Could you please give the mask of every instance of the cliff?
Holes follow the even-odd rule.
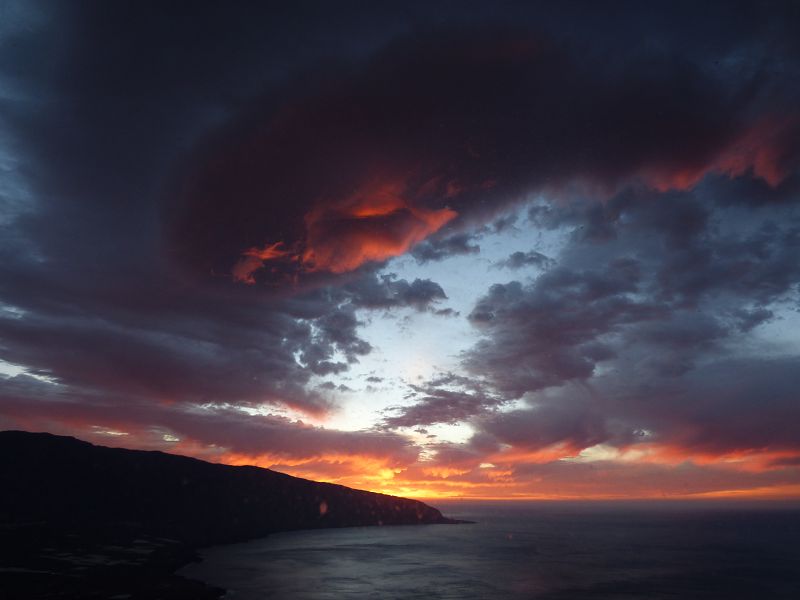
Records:
[[[10,581],[21,597],[74,597],[92,597],[115,593],[133,593],[136,598],[159,597],[165,598],[202,597],[197,589],[186,590],[170,572],[191,558],[194,547],[236,542],[287,530],[332,527],[455,523],[436,509],[418,501],[306,480],[258,467],[220,465],[166,453],[101,447],[69,437],[14,431],[0,432],[0,531],[3,541],[0,550],[0,577]],[[131,592],[122,582],[145,588]]]

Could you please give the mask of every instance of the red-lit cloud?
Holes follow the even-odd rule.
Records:
[[[655,189],[662,192],[670,190],[688,190],[695,186],[709,173],[723,174],[732,177],[739,177],[748,174],[765,182],[773,188],[779,186],[800,165],[800,118],[796,113],[782,116],[771,115],[760,119],[743,129],[737,137],[719,149],[716,155],[709,158],[707,162],[689,167],[658,167],[645,170],[645,181]]]
[[[606,197],[634,182],[659,191],[691,189],[708,174],[754,177],[779,187],[798,162],[796,110],[777,103],[752,106],[738,87],[714,78],[687,63],[629,61],[608,72],[592,68],[553,43],[523,31],[483,29],[401,39],[357,69],[311,79],[300,89],[273,94],[263,113],[244,117],[200,153],[170,216],[174,253],[203,273],[230,274],[236,282],[293,283],[326,274],[342,274],[402,254],[449,223],[462,224],[488,218],[510,204],[542,191],[569,197],[573,191],[590,189]]]
[[[253,272],[262,267],[264,262],[290,256],[290,252],[282,249],[283,242],[278,242],[259,248],[255,247],[245,251],[241,259],[237,262],[232,271],[233,280],[248,284],[254,284],[255,280],[252,276]]]
[[[601,446],[587,447],[588,441],[535,444],[535,438],[507,438],[511,443],[501,447],[475,439],[468,444],[431,444],[428,457],[421,457],[418,447],[399,434],[372,431],[350,432],[330,430],[275,416],[250,415],[228,408],[181,411],[173,407],[131,402],[118,404],[110,411],[108,401],[94,403],[51,397],[44,393],[51,384],[37,384],[38,398],[0,398],[1,426],[70,434],[101,445],[162,450],[228,464],[253,464],[298,476],[392,494],[432,498],[528,498],[551,499],[757,497],[800,497],[800,447],[772,450],[752,448],[744,450],[700,449],[675,443],[636,443],[623,447]]]
[[[407,199],[409,194],[403,181],[379,181],[367,183],[350,197],[319,203],[304,216],[305,234],[295,245],[295,251],[282,250],[283,242],[278,242],[247,250],[236,264],[232,273],[234,280],[250,284],[256,283],[253,274],[263,267],[269,268],[270,261],[285,261],[297,263],[299,272],[309,273],[322,272],[340,274],[355,270],[365,263],[382,261],[402,254],[456,217],[458,213],[448,208],[433,209],[415,205]]]
[[[417,206],[405,199],[407,193],[402,182],[379,182],[367,185],[345,200],[314,208],[305,217],[307,232],[307,244],[302,256],[303,265],[310,271],[326,271],[334,273],[342,273],[354,270],[368,261],[382,261],[401,254],[456,217],[457,213],[449,208],[433,209]]]

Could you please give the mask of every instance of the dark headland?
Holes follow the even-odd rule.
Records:
[[[165,453],[100,447],[72,438],[42,433],[0,431],[0,588],[12,598],[161,598],[165,600],[218,598],[223,591],[175,575],[174,570],[196,558],[197,547],[243,541],[282,531],[302,529],[359,526],[461,523],[444,517],[439,510],[418,501],[301,479],[258,467],[222,465]]]

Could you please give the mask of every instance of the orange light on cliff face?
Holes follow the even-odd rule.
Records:
[[[305,215],[305,237],[298,251],[282,250],[282,242],[266,245],[263,249],[252,248],[244,252],[232,271],[234,281],[250,284],[255,283],[254,273],[268,261],[290,258],[297,262],[299,270],[306,273],[321,272],[340,274],[352,271],[367,262],[384,260],[404,253],[456,217],[457,213],[449,208],[431,209],[415,205],[406,199],[405,184],[397,181],[366,183],[348,198],[335,201],[323,201]]]

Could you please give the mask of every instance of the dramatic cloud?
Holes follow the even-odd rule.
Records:
[[[613,69],[602,63],[611,57],[577,56],[546,35],[504,27],[430,31],[403,37],[357,66],[312,77],[302,85],[271,92],[264,109],[248,115],[221,134],[213,147],[197,158],[171,217],[172,247],[185,262],[205,272],[230,273],[239,281],[287,282],[322,273],[341,274],[403,253],[456,218],[463,222],[485,217],[535,191],[566,194],[582,187],[608,194],[625,183],[638,182],[660,191],[691,188],[710,172],[730,176],[751,175],[773,186],[781,185],[797,165],[798,155],[791,134],[800,118],[778,88],[765,97],[751,93],[760,73],[744,71],[736,82],[701,65],[652,52],[637,57],[613,55]],[[450,253],[471,251],[464,238],[450,237],[419,246],[414,255],[422,262]]]
[[[540,206],[531,212],[538,222],[553,227],[568,224],[573,239],[559,257],[559,266],[544,272],[526,286],[518,282],[493,285],[469,316],[483,337],[463,358],[466,368],[508,399],[522,398],[531,406],[472,420],[482,435],[521,451],[542,452],[555,447],[555,456],[569,456],[602,443],[617,447],[659,447],[658,452],[680,456],[716,456],[730,453],[797,452],[800,440],[793,428],[785,426],[800,418],[797,387],[790,383],[800,363],[797,347],[765,354],[752,334],[786,308],[795,310],[800,303],[800,269],[791,257],[798,253],[800,214],[796,205],[748,208],[743,212],[701,203],[701,191],[651,199],[620,197],[602,206],[548,208],[546,222]],[[406,412],[423,411],[431,401],[426,399]],[[461,407],[455,406],[452,414],[461,416]]]
[[[480,247],[472,242],[471,236],[465,233],[458,233],[446,237],[428,240],[418,245],[412,250],[411,255],[420,263],[425,263],[431,261],[437,261],[455,255],[461,255],[479,253]]]
[[[407,397],[415,399],[415,405],[391,408],[396,414],[386,417],[383,424],[388,428],[411,427],[441,423],[454,423],[461,422],[488,411],[502,404],[504,400],[487,389],[479,382],[450,373],[434,379],[422,386],[410,384],[411,393]]]
[[[439,284],[428,279],[416,279],[410,283],[391,274],[378,277],[365,276],[360,278],[355,282],[344,286],[345,293],[350,296],[351,301],[354,306],[368,309],[385,309],[401,307],[412,307],[419,311],[431,309],[436,302],[447,299],[445,292]]]
[[[0,31],[0,426],[69,433],[120,445],[165,449],[237,464],[251,462],[307,476],[400,493],[489,496],[584,496],[685,494],[800,494],[798,395],[800,279],[800,51],[797,7],[791,2],[653,6],[626,2],[614,14],[595,4],[444,3],[257,5],[10,2]]]
[[[613,348],[603,340],[605,335],[620,332],[625,326],[655,319],[666,310],[660,303],[636,298],[640,290],[641,268],[635,259],[619,258],[597,270],[573,270],[563,266],[544,273],[532,284],[525,287],[518,282],[494,285],[469,316],[470,320],[488,334],[468,356],[466,362],[471,372],[490,378],[498,388],[514,397],[575,379],[585,379],[591,376],[597,363],[615,356]]]
[[[275,464],[336,463],[369,460],[389,468],[414,462],[418,452],[404,437],[385,432],[363,431],[344,432],[316,427],[279,416],[247,412],[224,405],[185,408],[177,410],[168,405],[139,400],[133,397],[115,399],[83,393],[66,393],[52,385],[26,376],[17,376],[2,382],[4,393],[0,401],[3,417],[1,422],[6,427],[23,427],[34,430],[43,428],[66,433],[80,432],[94,441],[108,445],[136,445],[175,452],[184,451],[217,461],[247,461],[268,466]]]
[[[545,269],[549,268],[555,264],[554,260],[539,252],[535,251],[524,252],[518,251],[511,254],[507,259],[500,261],[494,265],[499,268],[518,269],[529,266],[533,266],[541,269]]]

